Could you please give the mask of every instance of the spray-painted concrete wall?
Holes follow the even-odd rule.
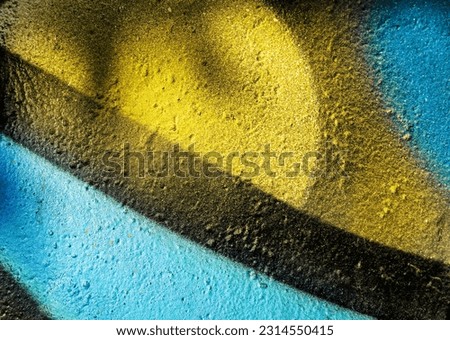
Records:
[[[382,1],[338,3],[331,1],[173,1],[29,1],[2,1],[0,9],[1,68],[0,207],[0,318],[123,319],[253,319],[448,318],[450,298],[449,132],[450,128],[448,79],[450,71],[449,5],[444,1]]]

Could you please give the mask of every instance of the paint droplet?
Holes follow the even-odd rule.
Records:
[[[397,193],[399,185],[397,184],[390,186],[390,192],[394,194]]]

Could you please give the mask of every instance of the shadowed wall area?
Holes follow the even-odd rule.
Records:
[[[176,1],[93,4],[89,1],[6,2],[3,6],[1,81],[3,94],[1,120],[2,133],[130,208],[201,245],[293,287],[361,313],[381,318],[446,318],[449,304],[450,232],[448,190],[402,139],[390,116],[368,60],[367,49],[370,33],[366,27],[371,10],[360,4],[336,4],[330,1],[275,3],[256,1]],[[249,164],[265,167],[252,157],[266,153],[268,144],[274,153],[292,152],[301,157],[315,155],[306,172],[290,173],[305,164],[288,158],[275,165],[276,175],[264,171],[249,176]],[[215,166],[213,176],[205,174],[205,167],[215,165],[210,157],[187,164],[194,144],[196,155],[247,153],[253,163],[232,163],[233,167]],[[146,166],[147,155],[173,151],[183,158],[177,169],[160,158],[152,159],[153,168],[168,170],[165,177]],[[14,262],[8,255],[7,246],[1,261]],[[196,176],[176,176],[193,170]],[[130,159],[128,170],[121,161]],[[36,299],[44,302],[35,289]]]
[[[24,288],[20,286],[12,276],[4,269],[0,267],[0,319],[34,320],[39,320],[48,318],[44,312],[40,310],[39,306],[35,303],[32,297],[28,294]]]

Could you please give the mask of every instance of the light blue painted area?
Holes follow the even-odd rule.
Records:
[[[0,259],[29,290],[32,294],[54,317],[62,319],[350,319],[366,317],[288,287],[220,256],[182,238],[97,191],[0,134]]]
[[[381,87],[387,103],[394,108],[398,116],[393,117],[402,135],[411,135],[410,145],[429,170],[435,174],[437,179],[450,187],[450,0],[401,0],[395,1],[375,0],[371,13],[370,23],[373,34],[369,51],[369,58],[382,82]]]

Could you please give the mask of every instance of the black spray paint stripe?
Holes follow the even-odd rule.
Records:
[[[297,210],[239,179],[230,177],[210,178],[162,178],[113,175],[106,172],[101,160],[106,150],[120,150],[125,141],[135,150],[170,150],[172,144],[147,130],[98,102],[84,96],[54,77],[6,52],[2,61],[2,83],[6,85],[1,130],[15,140],[83,180],[146,216],[162,223],[172,230],[219,253],[269,275],[282,282],[357,311],[380,318],[409,319],[442,319],[447,317],[450,300],[449,269],[446,265],[377,244],[322,222]]]
[[[8,271],[0,265],[0,320],[45,320],[49,318],[47,314],[40,309],[38,302],[36,302],[32,296],[30,296],[26,289],[22,287]]]

